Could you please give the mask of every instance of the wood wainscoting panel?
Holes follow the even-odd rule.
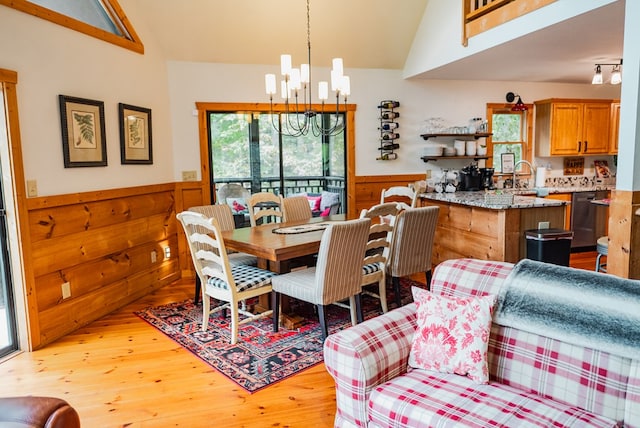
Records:
[[[348,218],[357,218],[363,209],[367,209],[374,205],[379,204],[382,192],[382,190],[393,186],[405,186],[416,181],[425,180],[425,174],[407,174],[403,175],[377,176],[359,176],[355,177],[355,206],[349,206]]]
[[[27,199],[31,264],[25,267],[25,272],[35,280],[28,294],[30,313],[29,321],[32,331],[39,332],[31,337],[31,348],[37,349],[129,303],[138,298],[179,278],[180,271],[174,183],[148,186]],[[70,297],[63,298],[62,285],[69,282]],[[171,253],[165,258],[166,247]]]

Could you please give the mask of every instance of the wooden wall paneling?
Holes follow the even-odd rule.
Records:
[[[38,348],[162,286],[179,279],[180,270],[174,184],[167,184],[132,188],[34,198],[27,200],[30,249],[28,272],[35,282],[28,292],[29,306],[34,308],[32,316],[32,348]],[[62,300],[61,284],[70,282],[71,297]],[[170,247],[170,258],[165,259],[164,247]],[[150,256],[155,251],[155,262]]]
[[[607,272],[625,278],[640,279],[640,216],[634,214],[640,209],[640,191],[613,190],[611,196],[611,204],[609,210],[610,214],[608,230],[609,244],[607,262]]]
[[[173,192],[165,191],[142,195],[138,195],[122,198],[71,204],[49,208],[47,207],[30,211],[29,216],[29,229],[34,242],[102,228],[133,220],[145,218],[158,213],[169,214],[174,211],[174,199]]]
[[[185,210],[191,207],[205,205],[213,203],[210,199],[210,194],[208,187],[209,179],[205,181],[197,182],[185,182],[177,183],[176,188],[176,214]],[[183,277],[191,278],[195,278],[195,272],[193,268],[191,257],[186,239],[181,227],[178,223],[177,227],[178,229],[178,251],[177,255],[180,261],[180,268]]]
[[[355,177],[354,189],[355,191],[355,216],[358,216],[362,209],[367,209],[376,204],[379,204],[382,190],[394,186],[405,186],[416,181],[425,179],[425,174],[408,174],[404,175],[376,176],[361,176]]]

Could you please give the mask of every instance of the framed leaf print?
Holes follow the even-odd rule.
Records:
[[[151,110],[147,108],[133,106],[127,104],[119,103],[119,116],[120,128],[121,150],[121,164],[153,164],[152,151],[152,133]]]
[[[59,95],[64,164],[64,168],[80,167],[107,166],[107,161],[105,129],[104,102],[62,95]]]

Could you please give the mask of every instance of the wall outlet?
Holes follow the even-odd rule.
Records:
[[[157,252],[154,250],[152,250],[150,254],[151,259],[151,263],[156,263],[157,261]]]
[[[37,197],[38,194],[37,189],[37,181],[35,180],[27,180],[27,196],[30,197]]]
[[[540,221],[542,222],[538,222],[538,229],[549,229],[550,223],[547,221]]]
[[[182,180],[185,181],[196,181],[197,179],[197,172],[195,171],[182,171]]]
[[[426,179],[431,179],[432,177],[432,171],[431,169],[427,169],[426,172]]]
[[[71,293],[70,284],[69,282],[66,282],[61,285],[62,298],[65,299],[71,297]]]

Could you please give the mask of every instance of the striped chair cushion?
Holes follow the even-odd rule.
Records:
[[[257,258],[254,256],[246,253],[238,252],[228,253],[228,259],[231,266],[243,265],[252,266],[256,266],[257,262]]]
[[[271,283],[271,278],[276,275],[276,273],[258,268],[253,266],[241,265],[231,267],[231,273],[236,283],[237,291],[241,292],[247,290],[264,286]],[[229,286],[227,282],[217,277],[210,277],[207,282],[207,286],[209,286],[220,289],[228,290]]]

